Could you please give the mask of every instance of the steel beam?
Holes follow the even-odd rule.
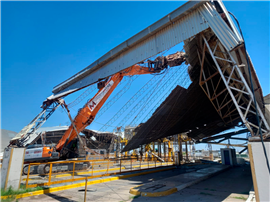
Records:
[[[188,2],[138,33],[114,48],[85,68],[68,79],[54,87],[52,91],[55,94],[48,98],[53,99],[72,93],[96,82],[100,79],[106,78],[116,73],[129,67],[170,48],[195,35],[209,27],[208,23],[204,21],[197,9],[208,1],[188,1]],[[217,12],[214,10],[212,11],[204,11],[207,12]],[[201,10],[207,10],[204,6]]]
[[[250,109],[251,107],[251,103],[252,103],[254,107],[254,97],[251,90],[244,77],[236,62],[229,51],[226,51],[225,47],[224,50],[227,56],[229,56],[229,59],[223,59],[223,61],[227,62],[228,67],[231,71],[229,75],[229,77],[226,77],[225,73],[220,66],[217,60],[218,59],[220,60],[221,58],[216,56],[214,53],[216,53],[216,45],[213,52],[206,38],[202,35],[205,44],[208,50],[208,51],[212,58],[219,73],[220,77],[221,77],[226,88],[242,121],[249,130],[252,135],[255,135],[252,129],[252,126],[258,129],[258,125],[254,125],[256,124],[250,122],[247,117],[248,113],[250,113],[254,114],[255,112]],[[256,104],[260,118],[263,123],[265,128],[261,129],[265,132],[269,131],[270,129],[268,124],[257,102]],[[237,88],[230,85],[230,81],[233,81],[233,75],[237,75],[240,79],[241,80],[237,79],[243,85],[242,89]],[[239,102],[243,94],[248,95],[247,106],[246,108],[242,106],[240,106],[247,101],[242,99],[243,103],[239,105]],[[212,102],[215,98],[216,100],[218,105],[215,109],[223,107],[218,104],[217,95],[216,95],[213,99],[211,96],[208,96]],[[222,118],[221,111],[219,110],[222,119],[225,120],[223,119],[232,113],[232,112],[228,113],[223,117]],[[239,99],[237,101],[236,96],[237,94],[237,97],[240,92],[241,97],[237,98]],[[235,95],[232,91],[232,90],[239,92]],[[218,43],[218,39],[217,38],[217,42],[221,47],[223,43]],[[201,87],[203,88],[202,84],[203,82],[204,81],[200,81]],[[218,95],[219,95],[225,91],[223,89]],[[215,95],[215,91],[214,93],[213,97]],[[231,115],[230,118],[232,120]],[[202,70],[200,71],[203,71],[203,67]]]
[[[236,144],[228,144],[213,142],[208,142],[208,144],[214,144],[226,146],[240,147],[248,147],[246,145]]]
[[[214,140],[224,138],[228,139],[229,138],[232,136],[233,136],[249,132],[249,130],[247,129],[243,129],[235,132],[232,132],[220,135],[214,136],[208,138],[202,139],[204,140],[199,141],[199,143],[206,143],[212,140]]]

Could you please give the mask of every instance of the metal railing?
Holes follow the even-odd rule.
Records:
[[[25,184],[26,188],[30,188],[40,186],[47,186],[64,183],[85,180],[86,178],[89,179],[125,173],[133,171],[145,170],[160,167],[166,166],[170,166],[175,163],[170,159],[168,157],[164,158],[164,162],[160,161],[155,157],[130,157],[128,158],[111,159],[89,160],[82,160],[64,161],[41,163],[30,163],[28,167],[28,171],[26,176],[23,176],[21,184]],[[37,174],[37,170],[42,170],[43,169],[44,173],[43,175]]]

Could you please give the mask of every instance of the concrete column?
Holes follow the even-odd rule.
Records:
[[[268,160],[270,163],[270,142],[264,142],[268,159],[266,159],[261,142],[249,142],[248,145],[248,149],[250,161],[251,170],[256,201],[270,201],[270,196],[269,192],[270,188],[270,177],[266,161]]]
[[[20,188],[20,184],[21,180],[23,166],[24,164],[25,148],[7,148],[4,150],[3,161],[1,171],[1,188],[6,189],[10,187],[11,187],[15,190],[17,190]]]

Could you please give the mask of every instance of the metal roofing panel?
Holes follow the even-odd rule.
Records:
[[[228,51],[230,51],[243,42],[242,37],[241,39],[240,35],[234,33],[225,22],[218,13],[213,5],[209,3],[205,3],[204,5],[199,8],[200,12],[207,22],[213,31],[217,36],[221,42]]]
[[[155,55],[172,47],[176,45],[184,40],[189,38],[208,28],[207,22],[205,24],[197,9],[191,13],[184,16],[184,17],[170,25],[164,28],[146,40],[136,45],[131,49],[127,50],[108,63],[99,68],[99,70],[93,72],[89,75],[83,78],[81,73],[76,75],[78,82],[74,83],[67,87],[63,87],[61,91],[56,90],[57,94],[55,96],[59,95],[63,96],[67,92],[72,92],[91,84],[97,81],[98,79],[105,78],[120,71],[137,63]],[[104,60],[109,58],[110,53],[104,56]],[[50,97],[51,100],[54,97]]]
[[[160,106],[156,110],[148,121],[139,127],[136,134],[128,143],[123,151],[126,151],[137,148],[141,145],[150,143],[161,138],[181,133],[189,132],[187,136],[197,139],[199,139],[213,135],[232,127],[232,125],[224,125],[222,120],[201,88],[198,83],[198,81],[194,81],[187,89],[177,86]]]
[[[45,132],[49,132],[60,131],[64,130],[64,131],[68,129],[70,127],[68,126],[55,126],[51,127],[46,127],[38,128],[40,129],[36,130],[36,133]]]
[[[147,28],[110,51],[95,62],[69,79],[54,87],[53,92],[55,95],[50,97],[50,99],[57,97],[61,94],[62,97],[69,92],[73,92],[98,81],[98,79],[105,78],[118,72],[126,68],[146,59],[172,47],[186,39],[193,36],[209,27],[207,23],[203,21],[197,8],[206,2],[188,2],[157,22]]]
[[[234,33],[239,40],[243,40],[242,37],[239,32],[231,18],[225,6],[221,0],[217,0],[218,3],[222,9],[228,20],[230,24],[230,26],[231,26]]]

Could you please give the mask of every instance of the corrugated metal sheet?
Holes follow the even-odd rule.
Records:
[[[213,5],[209,3],[205,3],[204,5],[199,8],[200,12],[213,31],[227,50],[229,51],[233,49],[244,41],[242,39],[240,36],[240,35],[234,33],[225,22],[218,13]]]
[[[70,127],[68,126],[54,126],[52,127],[46,127],[38,128],[40,129],[36,130],[36,133],[45,132],[49,132],[60,131],[64,130],[65,131]]]
[[[243,40],[239,32],[230,16],[225,6],[221,0],[217,0],[218,4],[219,4],[223,11],[226,16],[226,17],[228,20],[230,24],[230,27],[231,25],[233,31],[238,39]]]
[[[224,125],[222,120],[201,88],[198,84],[198,81],[194,81],[187,89],[177,86],[168,97],[155,112],[149,120],[137,129],[136,128],[137,133],[128,143],[123,151],[126,151],[137,148],[141,145],[150,143],[161,138],[181,133],[189,132],[188,136],[195,139],[199,139],[213,135],[233,127],[233,125]],[[235,124],[239,122],[239,120],[235,120]]]
[[[104,78],[110,75],[117,73],[119,71],[146,59],[159,53],[172,47],[186,39],[197,34],[204,29],[208,28],[207,24],[203,23],[202,18],[200,17],[198,12],[195,12],[186,16],[180,21],[176,22],[172,25],[166,28],[161,31],[156,35],[151,37],[143,43],[137,45],[130,50],[122,54],[117,58],[105,65],[99,70],[88,76],[82,79],[79,83],[75,83],[65,90],[78,89],[82,87],[90,84],[96,82],[98,78]]]
[[[55,97],[61,94],[61,96],[68,92],[72,92],[86,86],[98,81],[98,79],[107,77],[126,68],[168,49],[208,28],[208,24],[202,20],[202,16],[200,16],[198,9],[194,9],[197,5],[201,5],[205,2],[189,2],[184,5],[162,19],[128,40],[109,52],[92,64],[66,81],[53,88],[53,93],[55,93]],[[140,44],[136,42],[141,41]]]

